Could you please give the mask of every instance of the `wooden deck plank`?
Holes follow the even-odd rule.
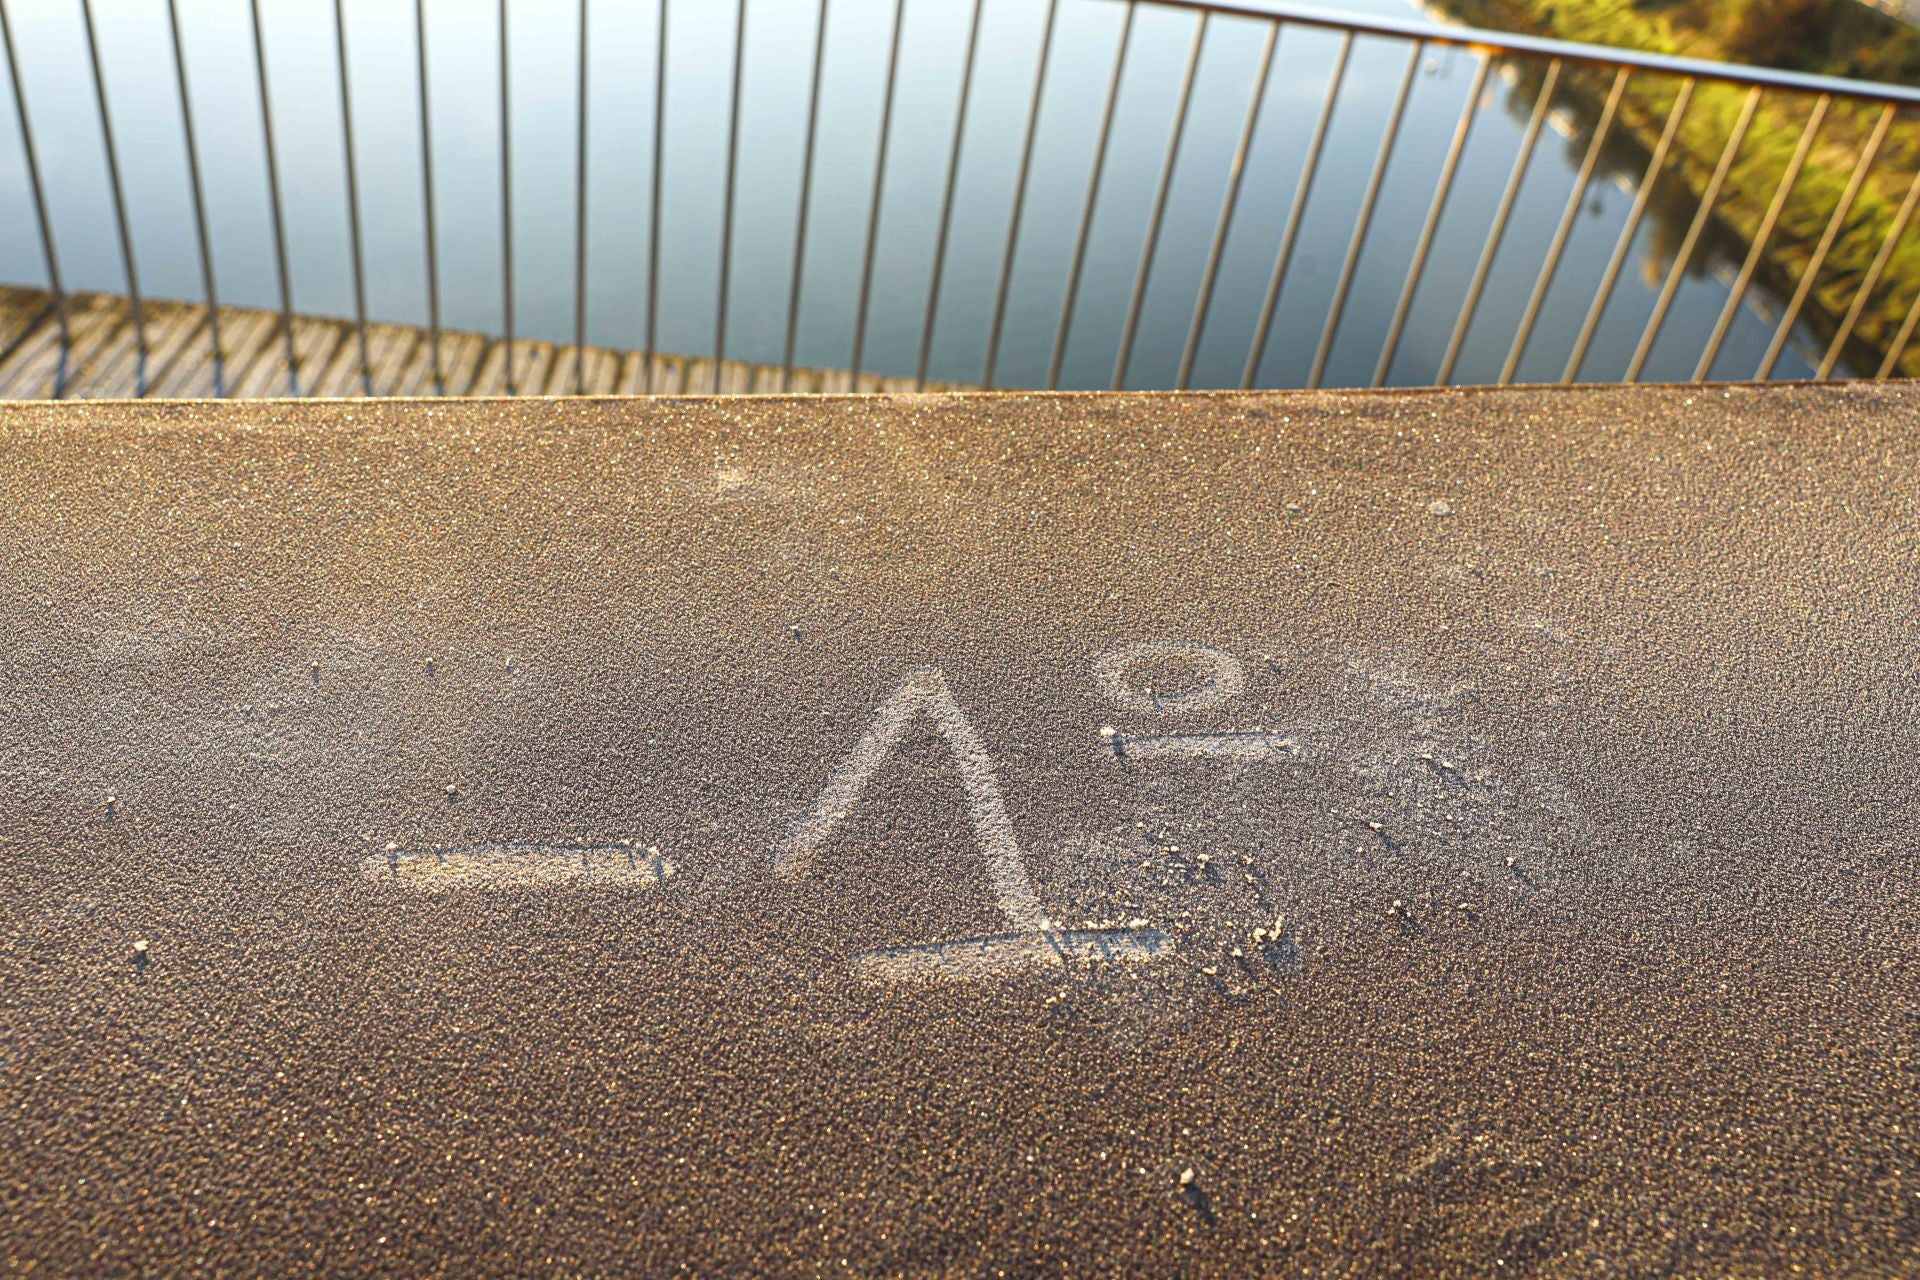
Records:
[[[543,383],[537,390],[537,394],[549,396],[573,395],[576,382],[576,362],[580,365],[579,373],[582,383],[585,376],[584,357],[576,346],[566,345],[556,350]]]
[[[148,368],[154,368],[155,347],[176,334],[179,329],[189,327],[164,304],[147,304],[143,309],[143,326],[134,325],[130,308],[125,309],[108,334],[98,342],[83,362],[70,365],[62,397],[74,399],[116,398],[123,394],[119,389],[123,386],[132,388],[137,380],[137,366],[142,354],[138,338],[141,328],[145,331]]]
[[[555,356],[555,348],[549,343],[529,343],[512,394],[525,395],[540,394]]]
[[[514,385],[509,389],[505,375],[505,344],[497,342],[491,345],[468,395],[495,396],[540,394],[553,360],[554,349],[550,343],[518,340],[513,345]]]
[[[73,298],[69,313],[70,348],[63,348],[59,326],[50,315],[0,365],[0,398],[34,399],[51,397],[64,368],[69,372],[83,361],[96,344],[108,335],[122,314],[112,300],[91,294]]]
[[[473,396],[505,394],[504,362],[506,356],[506,344],[497,340],[488,344],[476,369],[474,378],[463,394]],[[516,364],[521,358],[516,350],[515,356]]]
[[[677,395],[686,393],[688,367],[690,362],[687,358],[665,353],[655,353],[649,369],[651,394]]]
[[[529,349],[535,345],[523,340],[516,340],[511,346],[511,353],[507,343],[496,341],[490,344],[467,394],[478,396],[503,396],[515,393],[524,386],[537,353]],[[513,373],[513,391],[509,390],[506,361],[511,354]]]
[[[627,352],[620,358],[618,374],[612,394],[621,395],[641,394],[641,382],[646,359],[645,352]]]
[[[620,380],[615,393],[624,395],[665,394],[680,394],[682,390],[685,361],[679,357],[656,353],[651,356],[643,352],[632,352],[623,360]]]
[[[62,338],[57,318],[52,312],[43,309],[34,324],[14,345],[4,358],[0,358],[0,396],[7,395],[9,389],[24,372],[38,360],[47,349],[57,347]],[[69,300],[69,322],[84,310],[79,300]]]
[[[759,394],[776,394],[781,391],[782,371],[778,365],[755,365],[753,369],[753,374],[749,389],[750,393]]]
[[[277,312],[259,311],[232,312],[222,307],[221,316],[223,345],[228,347],[223,393],[228,398],[236,398],[238,386],[250,378],[262,364],[270,364],[276,359],[284,359],[284,340],[281,315]],[[229,314],[240,316],[256,315],[260,317],[259,327],[250,332],[248,344],[244,350],[226,342],[225,337]]]
[[[13,347],[27,336],[43,317],[52,314],[53,300],[50,295],[39,291],[10,286],[0,286],[0,357],[4,357]]]
[[[174,398],[208,398],[223,394],[239,379],[243,377],[266,341],[277,333],[277,315],[263,311],[229,311],[222,309],[220,316],[220,356],[217,367],[210,343],[197,344],[187,349],[168,371],[154,382],[150,394],[155,397]]]
[[[230,391],[238,371],[236,356],[245,359],[249,353],[254,311],[221,309],[218,314],[218,365],[205,307],[199,307],[178,326],[190,330],[190,340],[180,343],[166,365],[150,359],[147,371],[148,395],[187,398],[205,398]]]
[[[23,331],[8,350],[0,354],[0,394],[4,394],[4,384],[12,369],[31,357],[32,351],[47,343],[59,341],[57,316],[49,310],[43,309],[35,313],[32,325]]]
[[[168,358],[163,364],[149,355],[144,394],[150,396],[206,397],[213,395],[213,355],[205,307],[200,307],[187,316],[175,316],[166,336],[170,340]],[[245,313],[220,314],[220,342],[224,353],[232,350],[235,340],[244,336],[239,329]],[[124,369],[120,389],[127,397],[142,394],[131,369]],[[207,390],[196,390],[203,379]]]
[[[367,379],[353,379],[344,394],[348,398],[391,396],[404,375],[408,359],[424,338],[424,331],[412,327],[388,324],[373,324],[368,326],[368,359],[370,375]]]
[[[120,349],[136,350],[136,329],[130,304],[123,299],[109,296],[103,299],[105,306],[100,323],[88,325],[83,335],[78,332],[67,350],[63,368],[60,361],[53,361],[54,372],[25,393],[34,398],[68,398],[73,396],[76,384],[96,377]],[[164,323],[164,318],[153,306],[144,309],[147,330],[151,333],[157,322]]]
[[[194,342],[205,342],[205,308],[182,303],[148,302],[143,307],[146,342],[146,380],[151,383],[163,376]],[[141,355],[129,317],[129,323],[116,330],[110,343],[72,382],[65,393],[69,398],[85,399],[136,398],[141,382],[140,366]]]
[[[433,382],[435,343],[423,330],[419,341],[414,347],[393,383],[389,395],[405,397],[436,394]],[[443,376],[453,336],[442,332],[438,339],[438,354]]]
[[[587,365],[585,381],[586,394],[601,396],[612,394],[620,372],[620,360],[617,353],[604,348],[590,348],[587,353]]]
[[[360,341],[355,326],[343,323],[340,335],[326,362],[316,370],[311,380],[304,388],[304,395],[311,397],[337,397],[345,394],[353,382],[360,378]]]
[[[284,397],[295,394],[290,384],[284,336],[280,319],[276,316],[261,357],[232,388],[234,398]],[[346,332],[346,326],[335,320],[296,316],[293,323],[295,357],[302,392],[318,377]]]
[[[381,354],[376,360],[372,394],[384,397],[396,395],[404,379],[414,354],[426,344],[426,330],[415,326],[382,325],[390,335],[389,341],[382,344]]]
[[[490,344],[482,334],[462,333],[456,336],[453,356],[443,372],[446,390],[448,395],[465,395],[477,378],[482,361]]]
[[[616,353],[604,348],[588,347],[583,349],[567,346],[557,350],[542,394],[557,396],[580,394],[598,396],[612,393],[620,375],[620,360]],[[576,361],[580,364],[579,376],[576,380]]]
[[[471,381],[486,340],[479,335],[466,332],[443,332],[439,344],[440,371],[444,394],[459,395]],[[431,396],[437,393],[434,385],[432,345],[424,334],[409,358],[405,369],[389,394],[397,396]]]
[[[282,397],[291,394],[279,312],[252,308],[220,308],[219,326],[224,358],[217,371],[208,344],[206,308],[192,302],[149,300],[145,308],[146,365],[144,389],[129,301],[118,296],[83,293],[68,296],[70,345],[65,351],[50,293],[28,287],[0,285],[0,398],[48,397],[55,393],[86,398],[130,398],[142,394],[175,397]],[[515,395],[632,395],[704,395],[716,387],[712,358],[587,347],[581,357],[584,375],[576,384],[574,347],[523,338],[513,345]],[[353,398],[370,394],[361,381],[359,337],[353,325],[337,318],[294,316],[300,395]],[[367,326],[367,357],[374,396],[435,395],[426,332],[414,326],[380,323]],[[507,395],[503,345],[496,339],[466,331],[441,332],[442,391],[448,395]],[[769,394],[783,390],[779,366],[728,360],[721,369],[717,387],[724,394]],[[852,383],[846,372],[798,367],[792,371],[791,391],[849,390]],[[862,390],[913,390],[912,379],[866,373],[858,380]],[[941,384],[929,390],[965,389]]]
[[[342,322],[342,334],[327,364],[305,391],[309,397],[332,398],[349,397],[363,391],[371,372],[374,359],[375,326],[367,326],[364,349],[366,369],[363,377],[361,335],[356,325]]]
[[[230,381],[228,392],[233,399],[290,394],[286,348],[286,333],[280,317],[276,315],[270,325],[259,353],[245,372]],[[296,316],[292,329],[297,354],[307,331]]]

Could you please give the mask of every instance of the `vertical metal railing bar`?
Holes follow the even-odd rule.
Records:
[[[655,94],[653,130],[648,262],[643,391],[651,395],[654,387],[654,373],[657,363],[657,327],[661,230],[669,8],[668,0],[659,0],[657,24]]]
[[[1343,315],[1346,302],[1401,126],[1425,44],[1424,40],[1415,40],[1410,47],[1407,62],[1362,202],[1308,377],[1307,389],[1319,389]]]
[[[300,395],[298,359],[294,331],[290,273],[286,243],[285,222],[270,101],[269,83],[260,0],[249,0],[265,163],[275,255],[276,279],[280,301],[280,317],[290,393],[296,397]]]
[[[372,395],[372,376],[368,348],[364,262],[358,191],[356,149],[350,98],[348,49],[343,0],[333,0],[344,150],[344,166],[355,306],[355,318],[361,381],[365,394]]]
[[[1063,299],[1061,316],[1049,364],[1047,390],[1057,389],[1069,336],[1092,223],[1110,145],[1117,104],[1132,36],[1136,7],[1129,2],[1125,7],[1092,167]]]
[[[1773,230],[1784,208],[1832,101],[1830,95],[1822,94],[1816,101],[1762,221],[1751,241],[1748,254],[1717,320],[1715,327],[1693,373],[1692,381],[1705,381],[1765,251]]]
[[[56,324],[60,333],[63,352],[71,349],[71,336],[68,302],[58,263],[58,258],[45,198],[45,191],[18,62],[6,0],[0,0],[0,46],[4,46],[5,58],[13,93],[23,153],[43,256],[47,268]],[[64,389],[64,361],[56,391],[56,398]]]
[[[1186,64],[1180,96],[1158,182],[1141,258],[1133,286],[1111,379],[1110,390],[1122,390],[1129,367],[1144,299],[1148,288],[1188,117],[1211,14],[1203,10],[1196,25]]]
[[[1789,337],[1806,299],[1811,292],[1831,248],[1841,231],[1871,168],[1897,111],[1891,102],[1884,106],[1866,145],[1857,159],[1848,183],[1836,205],[1818,244],[1779,323],[1755,375],[1756,380],[1763,380],[1769,377]]]
[[[718,295],[712,391],[717,395],[721,389],[721,374],[725,359],[725,345],[731,285],[732,249],[737,179],[744,48],[746,32],[747,0],[738,0],[732,70],[732,82]]]
[[[1264,298],[1240,384],[1242,390],[1252,389],[1265,353],[1271,325],[1275,315],[1335,108],[1342,89],[1354,42],[1354,34],[1350,31],[1343,35],[1329,79],[1327,91],[1303,163]]]
[[[1176,379],[1177,390],[1188,390],[1193,366],[1196,360],[1225,247],[1239,198],[1246,161],[1253,143],[1271,75],[1271,69],[1283,25],[1276,20],[1269,25],[1241,133],[1229,166],[1227,186],[1202,275],[1202,279]]]
[[[955,124],[949,153],[942,206],[933,259],[927,305],[916,372],[916,391],[925,388],[936,324],[956,191],[959,166],[965,135],[975,71],[979,35],[984,5],[982,0],[974,0],[963,61],[963,73],[957,101]]]
[[[167,0],[167,11],[188,173],[190,195],[194,212],[196,237],[207,307],[207,322],[213,362],[215,395],[223,397],[227,394],[224,361],[220,339],[215,272],[208,228],[205,198],[190,100],[189,86],[178,9],[178,0]]]
[[[1854,296],[1849,308],[1816,373],[1816,377],[1823,379],[1830,377],[1842,351],[1878,283],[1885,268],[1908,225],[1920,196],[1920,171],[1916,171],[1890,229]]]
[[[1900,329],[1875,375],[1875,379],[1884,379],[1894,374],[1915,329],[1920,323],[1920,292],[1917,292]]]
[[[578,34],[576,100],[575,210],[574,355],[573,386],[575,395],[584,394],[584,360],[586,347],[588,235],[589,57],[589,0],[580,0],[578,8]]]
[[[503,377],[506,393],[510,396],[518,394],[514,366],[514,310],[511,132],[510,53],[508,0],[498,0],[497,8],[499,55],[500,121],[500,186],[502,235],[501,240],[503,303]]]
[[[1479,56],[1462,111],[1449,145],[1428,211],[1418,237],[1406,280],[1402,288],[1372,378],[1371,386],[1380,387],[1385,383],[1423,274],[1434,236],[1450,195],[1460,160],[1468,140],[1494,59],[1491,54]]]
[[[1713,213],[1722,187],[1748,131],[1764,91],[1756,85],[1748,94],[1707,186],[1699,196],[1695,214],[1674,259],[1623,377],[1624,383],[1636,382],[1656,340],[1697,243]]]
[[[867,323],[891,137],[906,0],[896,0],[885,83],[884,105],[878,141],[876,164],[866,231],[864,256],[850,363],[849,391],[858,392],[865,341]]]
[[[1691,101],[1696,82],[1690,77],[1683,80],[1670,111],[1663,130],[1637,188],[1634,200],[1577,336],[1561,379],[1562,383],[1575,382],[1638,230],[1669,151]]]
[[[1058,16],[1059,0],[1049,0],[1037,61],[1033,89],[1030,99],[1021,161],[1016,178],[1006,247],[1003,256],[990,332],[982,385],[990,390],[993,386],[1023,219],[1032,161]]]
[[[1547,252],[1497,379],[1497,385],[1504,386],[1512,382],[1529,341],[1541,307],[1554,278],[1614,123],[1630,77],[1629,69],[1622,67],[1617,70],[1600,118],[1597,123]],[[1443,363],[1442,382],[1450,377],[1453,365],[1451,358]],[[1465,328],[1456,328],[1455,341],[1464,339]]]
[[[810,83],[807,127],[796,221],[794,261],[790,283],[788,315],[782,363],[781,392],[790,392],[795,356],[798,321],[801,303],[815,154],[817,147],[820,99],[829,7],[829,0],[819,0],[814,52]]]
[[[92,79],[115,214],[117,233],[128,291],[136,344],[136,395],[146,395],[149,352],[144,321],[144,309],[112,121],[105,85],[96,27],[91,0],[81,0],[80,5],[91,70]]]
[[[435,395],[445,395],[445,380],[441,352],[440,288],[438,275],[437,220],[432,152],[427,33],[424,0],[414,0],[423,210],[424,249],[427,273],[426,290],[430,371]]]

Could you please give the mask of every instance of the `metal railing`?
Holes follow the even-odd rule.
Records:
[[[653,352],[662,340],[662,260],[679,252],[664,234],[674,129],[701,117],[727,120],[711,341],[714,387],[730,354],[778,365],[788,386],[804,341],[807,292],[825,270],[856,287],[843,364],[856,380],[871,361],[876,285],[925,296],[916,333],[887,335],[904,356],[890,372],[924,385],[943,362],[947,381],[1044,386],[1099,385],[1066,372],[1096,282],[1125,300],[1105,363],[1110,387],[1387,385],[1412,333],[1419,332],[1431,369],[1418,383],[1452,384],[1474,335],[1489,350],[1480,380],[1505,384],[1521,376],[1549,311],[1572,333],[1555,381],[1581,380],[1652,207],[1683,230],[1635,334],[1611,333],[1625,382],[1644,376],[1706,241],[1745,249],[1711,327],[1685,362],[1695,380],[1715,375],[1735,321],[1771,324],[1762,356],[1735,376],[1774,377],[1793,343],[1812,377],[1900,372],[1920,314],[1920,248],[1904,241],[1920,191],[1917,171],[1895,213],[1874,183],[1876,160],[1898,135],[1905,165],[1916,161],[1898,115],[1920,104],[1920,91],[1405,21],[1361,18],[1264,0],[1045,0],[1030,77],[1008,100],[1019,146],[996,264],[966,276],[990,316],[973,372],[946,356],[957,224],[979,104],[985,0],[884,0],[885,28],[863,36],[886,54],[857,262],[822,265],[817,244],[830,16],[845,0],[814,0],[811,47],[790,55],[808,68],[788,271],[776,303],[753,303],[762,336],[776,305],[778,337],[741,356],[737,218],[744,193],[779,185],[743,164],[742,119],[748,43],[766,0],[735,0],[727,78],[700,111],[672,110],[671,0],[647,0],[654,36],[650,64],[622,70],[651,84],[646,224],[609,230],[591,222],[591,0],[574,10],[541,9],[578,23],[574,102],[571,335],[577,391],[589,336],[590,246],[620,233],[645,238],[645,273],[627,286],[642,308],[637,348]],[[1031,378],[1007,378],[1005,352],[1034,201],[1037,146],[1064,99],[1053,84],[1067,20],[1116,22],[1081,198],[1044,214],[1064,276],[1047,324],[1030,298],[1019,314],[1022,349],[1045,347]],[[1132,255],[1093,251],[1113,188],[1130,67],[1169,39],[1168,15],[1189,22],[1143,230]],[[912,9],[962,7],[967,28],[950,117],[938,136],[944,184],[900,190],[902,55]],[[229,70],[254,84],[288,393],[302,394],[282,136],[270,76],[271,21],[248,0],[250,64]],[[435,389],[442,391],[444,237],[436,199],[450,175],[437,151],[428,0],[413,0],[422,309]],[[85,62],[60,70],[90,82],[124,293],[131,302],[143,395],[150,379],[132,206],[93,0],[59,0],[79,7]],[[359,378],[373,388],[360,149],[367,137],[354,112],[351,31],[344,0],[331,0],[339,136]],[[515,200],[514,118],[533,98],[512,70],[509,0],[496,0],[499,336],[507,345],[507,390],[516,392]],[[34,0],[0,0],[0,25],[31,219],[44,273],[64,342],[71,344],[60,245],[79,233],[55,224],[12,14]],[[165,6],[176,114],[182,135],[209,349],[221,364],[220,293],[180,0],[152,0]],[[1440,50],[1462,50],[1471,74],[1430,185],[1410,194],[1393,185],[1422,71]],[[1570,136],[1569,184],[1544,247],[1517,244],[1517,225],[1547,225],[1522,197],[1542,178],[1539,142],[1548,123]],[[1166,239],[1202,221],[1172,213],[1181,182],[1218,184],[1189,280],[1168,278]],[[1327,194],[1330,142],[1336,123],[1379,115],[1363,180]],[[924,277],[885,268],[878,249],[908,201],[935,228]],[[1372,352],[1354,356],[1349,326],[1365,263],[1392,298]],[[1187,155],[1201,102],[1238,120],[1228,158],[1208,175]],[[1793,148],[1765,196],[1729,211],[1730,190],[1766,169],[1750,148],[1796,120]],[[1619,174],[1632,199],[1608,247],[1581,236],[1604,171]],[[1511,155],[1473,153],[1498,72],[1520,125]],[[1468,155],[1502,180],[1483,222],[1451,221]],[[1251,50],[1254,72],[1238,104],[1223,107],[1209,42]],[[1176,336],[1164,322],[1156,358],[1170,372],[1139,381],[1143,318],[1172,298],[1188,317]],[[1337,265],[1315,324],[1287,311],[1305,259]],[[1603,265],[1583,307],[1553,305],[1574,245]],[[1389,94],[1352,105],[1356,59],[1397,54]],[[1738,103],[1718,148],[1703,150],[1693,110],[1704,101]],[[1810,244],[1803,180],[1814,171],[1829,184],[1846,175]],[[1312,69],[1276,57],[1299,32],[1333,39]],[[1312,87],[1319,105],[1309,119],[1274,106],[1284,90]],[[1238,376],[1199,377],[1203,354],[1231,351]],[[1279,340],[1306,359],[1304,376],[1271,373]],[[1837,246],[1858,261],[1865,236],[1874,248],[1865,270],[1829,271]],[[1441,286],[1431,272],[1442,239],[1450,262],[1472,269]],[[1774,290],[1771,317],[1754,308],[1756,282]],[[1220,314],[1223,280],[1243,297],[1231,316]],[[1305,134],[1293,146],[1261,145],[1283,128]],[[1351,229],[1336,239],[1314,229],[1315,216]]]

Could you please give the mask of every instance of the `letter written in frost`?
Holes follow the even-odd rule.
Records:
[[[1168,938],[1152,928],[1061,932],[1050,925],[1029,880],[988,751],[958,705],[941,671],[929,668],[913,671],[879,708],[864,733],[834,771],[810,811],[799,820],[774,855],[775,873],[794,880],[809,871],[819,847],[855,806],[870,781],[916,720],[925,715],[948,746],[964,789],[972,825],[996,901],[1011,928],[1005,933],[869,952],[853,958],[853,972],[865,979],[880,981],[974,979],[1034,964],[1066,964],[1070,958],[1148,960],[1170,949]]]

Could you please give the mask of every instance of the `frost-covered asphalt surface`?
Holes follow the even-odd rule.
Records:
[[[1919,389],[1782,387],[1454,394],[39,406],[0,409],[0,1269],[42,1275],[916,1275],[1893,1276],[1920,1272]]]

